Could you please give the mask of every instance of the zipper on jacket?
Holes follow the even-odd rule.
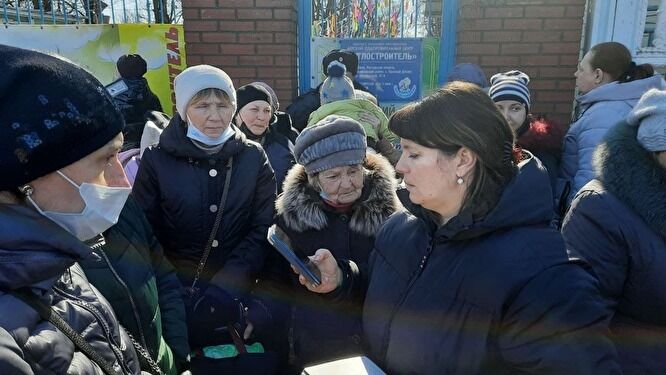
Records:
[[[96,307],[86,301],[83,300],[66,292],[61,290],[55,286],[52,287],[54,292],[65,298],[70,302],[84,309],[93,315],[95,319],[101,326],[108,341],[110,347],[114,354],[118,363],[124,370],[128,374],[132,374],[132,371],[125,362],[120,345],[116,342],[111,333],[111,330],[103,316]]]
[[[430,241],[425,253],[422,257],[418,267],[414,272],[409,282],[408,286],[404,289],[399,301],[393,308],[386,325],[384,332],[380,354],[382,359],[382,363],[386,363],[386,357],[388,349],[391,326],[397,312],[401,308],[411,289],[422,273],[434,247],[434,236]]]
[[[91,246],[92,250],[101,254],[116,280],[122,287],[128,297],[139,332],[139,336],[141,340],[141,343],[144,348],[148,349],[145,338],[137,307],[128,288],[126,284],[118,274],[114,268],[108,257],[103,249],[103,245],[105,244],[104,238],[101,234],[101,240]]]

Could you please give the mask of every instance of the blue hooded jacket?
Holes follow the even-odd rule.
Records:
[[[644,93],[653,88],[666,89],[666,82],[659,74],[651,77],[624,83],[614,82],[598,87],[581,96],[577,100],[579,104],[579,115],[577,119],[570,127],[565,136],[557,189],[555,199],[565,199],[565,205],[568,206],[577,192],[588,182],[594,178],[594,171],[592,163],[592,157],[595,147],[600,144],[607,131],[616,124],[622,121],[633,108]]]

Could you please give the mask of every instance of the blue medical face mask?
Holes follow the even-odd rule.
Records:
[[[187,132],[186,136],[191,139],[195,140],[208,146],[216,146],[220,145],[224,143],[234,135],[234,131],[230,124],[226,129],[220,136],[216,137],[211,137],[205,134],[195,127],[188,119],[188,123]]]

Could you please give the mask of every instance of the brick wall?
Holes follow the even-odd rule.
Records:
[[[524,70],[531,78],[529,86],[531,90],[532,112],[566,123],[570,123],[575,84],[574,74],[578,62],[584,11],[585,0],[460,0],[457,35],[457,63],[470,62],[479,64],[490,78],[494,73],[515,69]]]
[[[187,59],[188,66],[200,64],[207,64],[219,67],[227,72],[233,80],[236,87],[258,80],[264,81],[274,89],[279,99],[281,108],[285,108],[296,95],[298,86],[297,71],[297,0],[182,0]]]

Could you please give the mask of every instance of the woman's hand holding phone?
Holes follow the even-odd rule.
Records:
[[[342,272],[335,259],[329,250],[325,249],[318,249],[313,256],[309,256],[310,261],[318,268],[321,276],[321,284],[317,285],[311,283],[292,266],[295,273],[299,274],[299,282],[312,292],[321,293],[328,293],[334,290],[341,285],[343,278]]]

